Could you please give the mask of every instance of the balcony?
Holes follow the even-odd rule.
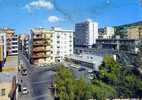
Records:
[[[35,47],[37,48],[33,48],[33,52],[46,52],[46,48],[42,47]]]
[[[45,43],[47,42],[43,41],[35,41],[34,43],[33,41],[33,46],[45,46],[46,44]]]
[[[46,55],[44,54],[38,53],[40,54],[35,54],[31,57],[34,59],[45,58],[46,58]]]

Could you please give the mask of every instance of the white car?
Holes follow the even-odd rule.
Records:
[[[25,87],[23,87],[22,90],[22,94],[25,95],[29,93],[28,89]]]
[[[71,67],[79,69],[80,67],[81,66],[71,65]]]
[[[88,73],[92,73],[93,71],[94,70],[90,69],[89,68]]]

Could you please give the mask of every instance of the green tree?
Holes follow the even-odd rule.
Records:
[[[137,97],[141,97],[142,90],[141,92],[142,84],[141,86],[142,82],[139,76],[135,75],[132,69],[134,68],[123,67],[125,66],[121,66],[112,58],[114,57],[109,56],[105,56],[102,64],[100,67],[100,71],[98,72],[100,72],[99,77],[97,80],[97,81],[101,81],[103,84],[103,85],[105,84],[111,86],[115,91],[116,89],[118,98],[126,98]],[[95,87],[98,88],[98,86]],[[94,81],[96,81],[95,79]]]
[[[93,90],[94,94],[94,98],[96,98],[98,100],[106,100],[106,98],[115,98],[117,95],[117,93],[115,89],[109,85],[108,85],[101,81],[95,81],[93,88],[94,86],[94,92]]]
[[[57,70],[57,74],[55,76],[55,80],[54,78],[55,82],[55,83],[57,87],[57,94],[61,100],[74,100],[75,96],[74,92],[75,90],[75,82],[74,77],[70,70],[65,68],[63,65],[60,65]]]
[[[142,40],[139,44],[139,48],[138,46],[139,50],[137,60],[139,66],[142,70]]]
[[[57,92],[58,97],[62,100],[86,100],[91,98],[92,96],[93,90],[91,89],[93,89],[90,84],[86,83],[86,82],[83,77],[78,80],[76,80],[71,70],[70,70],[66,68],[62,65],[60,65],[57,70],[57,72],[55,76],[54,81],[55,83],[53,84],[56,84]]]
[[[85,80],[83,79],[85,78],[80,78],[80,79],[76,81],[76,100],[87,100],[93,97],[93,88],[91,84],[87,84]]]

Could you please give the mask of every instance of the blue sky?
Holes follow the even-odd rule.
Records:
[[[15,29],[18,34],[28,32],[31,28],[40,27],[44,27],[49,28],[53,26],[57,27],[61,27],[67,29],[73,29],[75,23],[88,19],[91,19],[98,22],[100,27],[105,26],[110,26],[117,25],[134,22],[142,20],[142,3],[140,3],[141,0],[0,0],[0,27],[10,27]]]

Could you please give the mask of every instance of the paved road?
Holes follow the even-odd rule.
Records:
[[[52,79],[52,77],[54,74],[54,72],[50,71],[45,68],[38,68],[37,66],[33,66],[30,64],[25,56],[21,54],[19,54],[19,59],[20,61],[23,65],[23,67],[27,68],[28,72],[28,75],[26,76],[22,76],[19,72],[18,75],[18,79],[21,80],[21,79],[23,80],[22,85],[23,86],[27,87],[30,91],[31,92],[27,95],[21,95],[19,92],[18,99],[19,100],[53,100],[49,87],[50,83]]]

